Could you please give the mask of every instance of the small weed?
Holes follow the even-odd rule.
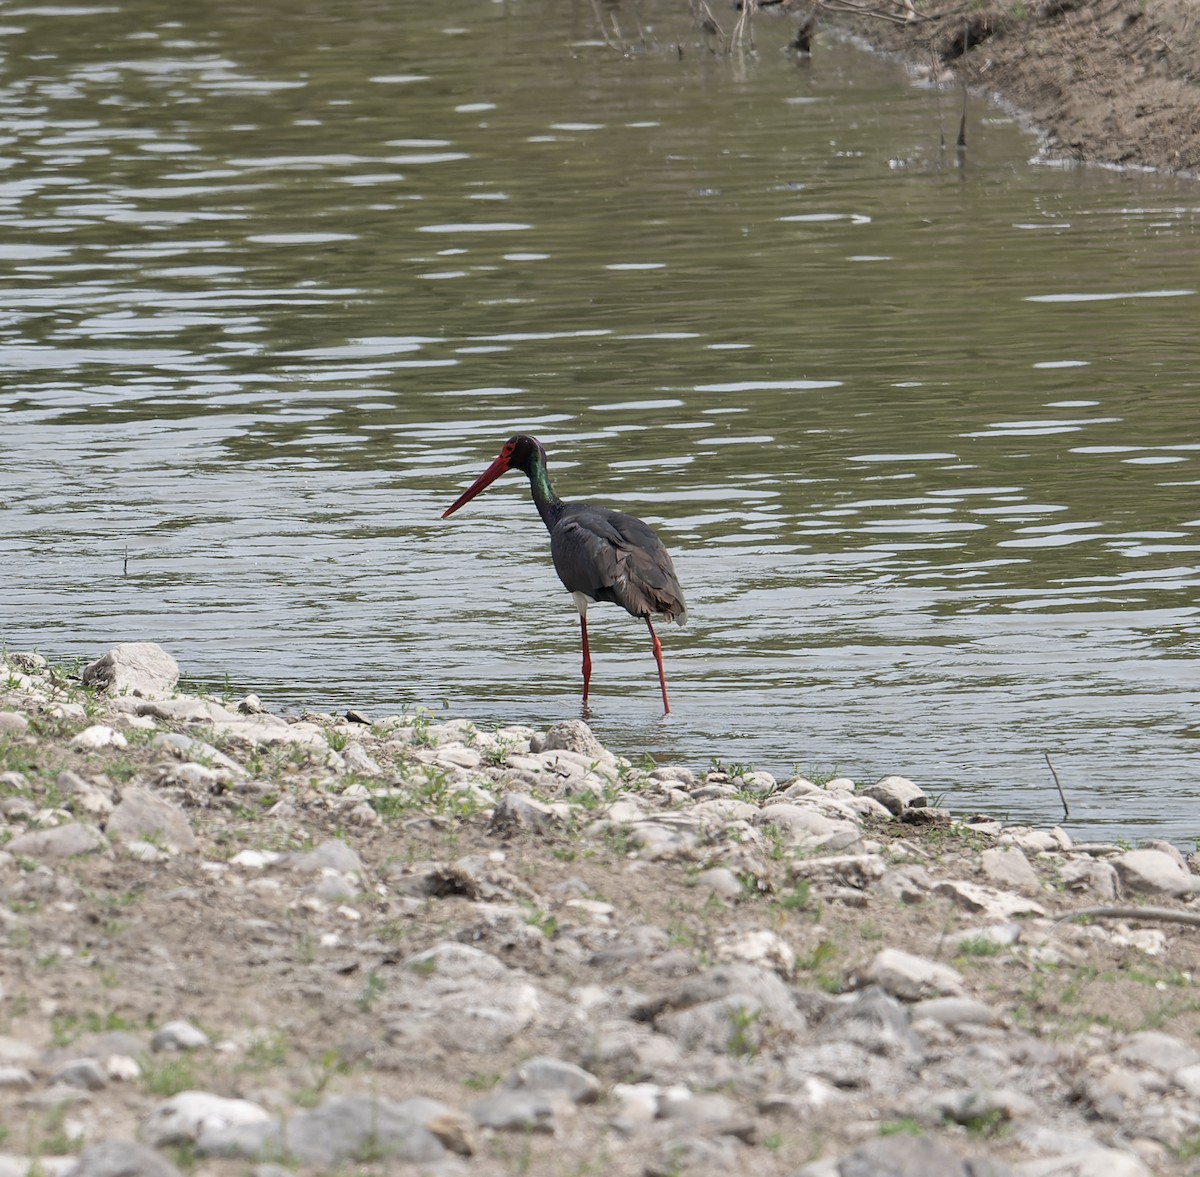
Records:
[[[763,1016],[760,1008],[753,1010],[738,1006],[730,1009],[728,1013],[731,1029],[726,1045],[727,1052],[734,1057],[756,1057],[759,1052],[759,1045],[751,1031]]]
[[[553,914],[531,906],[528,910],[525,921],[527,925],[538,928],[547,939],[553,939],[557,932],[557,921]]]
[[[807,909],[810,902],[811,887],[809,881],[802,879],[792,888],[780,896],[779,900],[780,906],[789,911],[795,911]]]
[[[146,1063],[143,1067],[141,1080],[143,1088],[150,1094],[168,1098],[195,1087],[197,1081],[191,1062],[187,1058],[163,1056]]]
[[[922,1135],[923,1131],[919,1123],[914,1119],[906,1117],[882,1122],[879,1128],[879,1136],[903,1135],[918,1137]]]
[[[997,941],[985,935],[967,938],[959,942],[956,948],[956,955],[962,957],[993,957],[999,955],[1003,950],[1003,946]]]
[[[349,736],[344,732],[332,730],[325,731],[325,738],[328,745],[332,751],[339,752],[343,751],[349,742]]]
[[[461,1080],[462,1086],[470,1091],[480,1092],[491,1090],[501,1081],[502,1076],[498,1074],[489,1074],[485,1075],[472,1075]]]
[[[287,1058],[287,1043],[283,1034],[277,1032],[253,1040],[246,1051],[246,1063],[255,1070],[266,1070],[283,1065]]]
[[[368,973],[362,992],[358,999],[359,1009],[368,1013],[374,1001],[383,994],[386,988],[385,981],[373,970]]]

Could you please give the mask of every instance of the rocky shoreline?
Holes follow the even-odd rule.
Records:
[[[0,979],[0,1173],[82,1177],[323,1173],[720,1175],[735,1169],[800,1177],[1132,1177],[1196,1173],[1200,1147],[1200,1002],[1195,998],[1200,880],[1172,845],[1074,844],[1063,831],[1020,828],[935,807],[913,781],[784,780],[752,770],[633,764],[599,745],[583,722],[490,730],[428,714],[273,717],[256,701],[180,695],[174,661],[155,645],[129,644],[86,666],[52,667],[36,654],[7,653],[0,676]]]

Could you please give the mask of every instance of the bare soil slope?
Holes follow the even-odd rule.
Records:
[[[853,31],[881,50],[899,53],[918,65],[927,63],[973,87],[983,87],[1028,112],[1049,137],[1050,153],[1078,160],[1192,173],[1200,171],[1200,12],[1193,0],[1011,0],[1007,3],[960,4],[951,0],[915,0],[916,18],[898,22],[885,18],[905,11],[901,2],[873,4],[874,14],[837,11],[833,2],[818,5],[819,18]]]

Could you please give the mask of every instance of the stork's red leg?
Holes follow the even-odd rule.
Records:
[[[590,678],[592,666],[589,647],[586,619],[586,614],[580,613],[582,644],[583,704],[587,703]]]
[[[645,619],[652,638],[654,653],[657,664],[664,707],[664,713],[669,714],[670,710],[662,658],[661,645],[652,625],[650,617],[646,615]]]

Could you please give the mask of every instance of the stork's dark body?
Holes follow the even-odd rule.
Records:
[[[633,615],[644,619],[652,637],[665,710],[670,712],[660,646],[651,618],[659,616],[682,625],[687,621],[686,607],[671,557],[655,532],[638,518],[588,502],[564,503],[554,492],[547,473],[545,450],[535,438],[518,434],[505,443],[498,457],[443,515],[447,517],[511,467],[522,470],[529,478],[533,500],[550,534],[552,561],[563,585],[573,594],[580,613],[583,654],[583,700],[587,703],[591,666],[585,610],[590,602],[612,602],[620,605]]]
[[[562,583],[571,593],[579,593],[591,601],[617,603],[635,617],[664,616],[668,621],[685,614],[686,608],[670,556],[656,533],[641,519],[591,503],[560,503],[545,521],[550,532],[552,561]]]

